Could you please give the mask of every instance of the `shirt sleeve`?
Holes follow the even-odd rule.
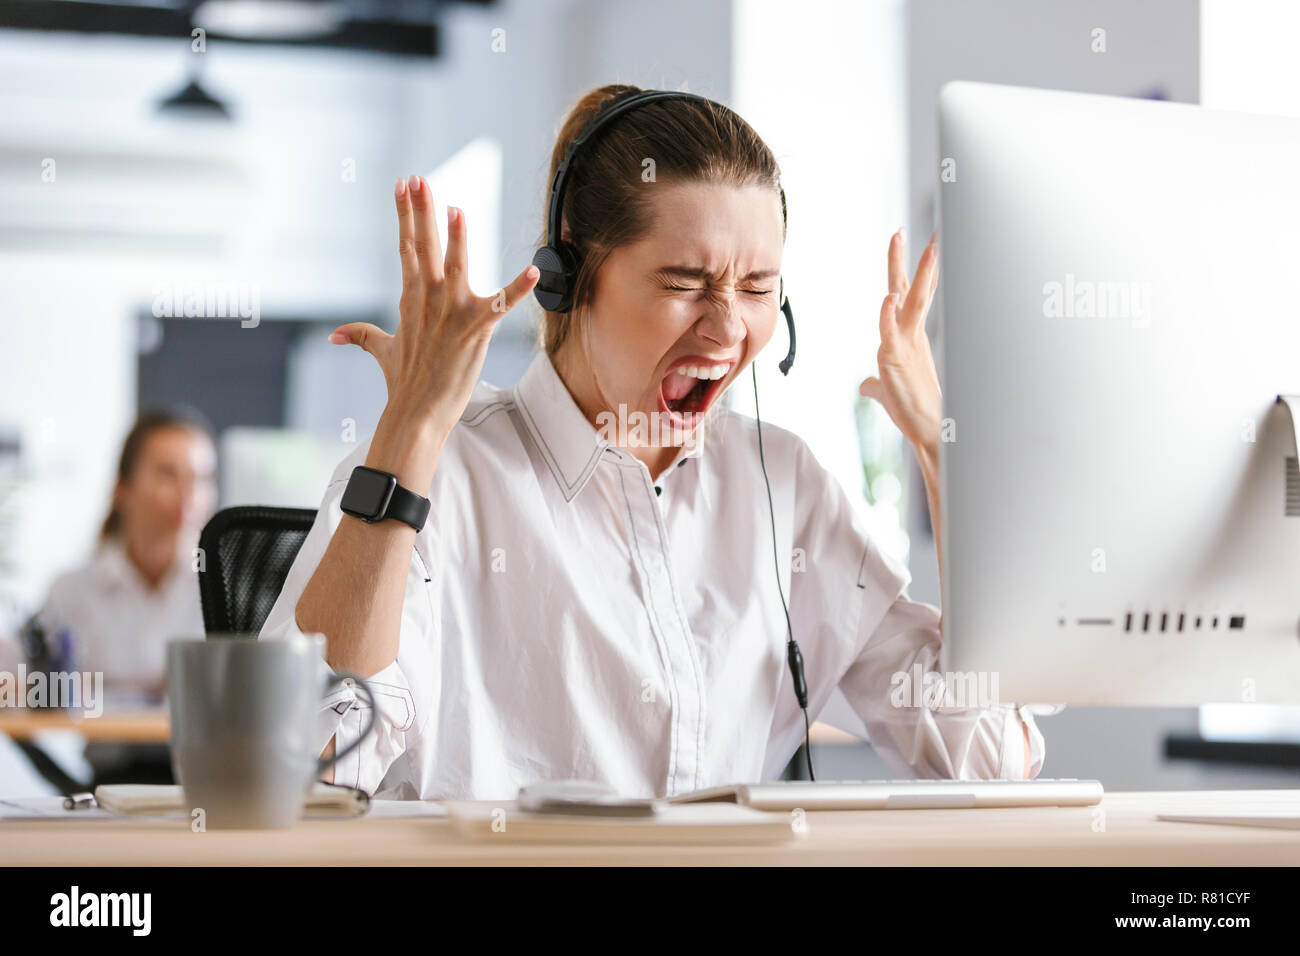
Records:
[[[416,695],[407,676],[413,662],[424,663],[433,619],[426,589],[428,580],[423,558],[413,549],[402,613],[398,658],[379,672],[361,676],[374,695],[374,727],[359,745],[334,764],[334,782],[376,794],[388,770],[416,741],[425,715],[417,712]],[[314,523],[291,568],[283,588],[260,633],[261,640],[301,633],[295,618],[296,607],[343,516],[340,504],[355,455],[342,464],[328,487]],[[316,731],[318,753],[335,737],[335,753],[343,752],[357,741],[371,718],[371,703],[347,676],[336,672],[322,659],[322,683],[330,687],[319,708]]]
[[[864,637],[862,650],[839,682],[841,690],[863,722],[874,746],[895,772],[903,776],[955,779],[1025,779],[1025,732],[1029,735],[1029,779],[1038,775],[1045,756],[1045,742],[1030,707],[996,701],[996,685],[980,682],[980,675],[944,675],[939,670],[941,638],[939,609],[931,605],[911,600],[905,589]],[[971,697],[986,706],[954,706],[950,701],[970,702]]]
[[[796,448],[797,490],[794,531],[796,547],[803,551],[807,572],[793,575],[791,612],[795,619],[809,623],[821,654],[833,648],[839,652],[840,672],[833,688],[843,695],[877,752],[899,777],[966,779],[1025,779],[1026,728],[1030,746],[1029,778],[1039,774],[1045,755],[1045,741],[1034,720],[1035,708],[996,701],[996,684],[965,679],[951,688],[938,669],[942,642],[940,609],[911,599],[907,591],[911,578],[905,566],[879,548],[842,487],[801,443]],[[953,700],[968,704],[974,698],[976,706],[950,706]]]

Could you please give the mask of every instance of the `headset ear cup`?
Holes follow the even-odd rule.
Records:
[[[579,259],[576,249],[569,243],[561,242],[557,246],[547,245],[538,249],[533,258],[533,264],[539,269],[540,275],[533,291],[543,310],[564,313],[572,309],[572,297],[577,278]]]

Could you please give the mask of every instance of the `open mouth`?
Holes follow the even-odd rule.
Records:
[[[725,380],[734,366],[734,362],[712,362],[689,359],[676,364],[661,381],[659,392],[660,411],[667,414],[677,423],[686,428],[695,427],[721,391]]]

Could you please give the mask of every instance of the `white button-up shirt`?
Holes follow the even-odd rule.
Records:
[[[106,689],[124,693],[161,691],[166,679],[166,643],[175,638],[202,638],[204,631],[197,575],[187,555],[181,556],[156,589],[151,589],[130,561],[120,543],[109,540],[98,547],[86,565],[61,575],[53,584],[37,618],[51,640],[64,629],[71,634],[77,656],[74,666],[81,671],[102,672]]]
[[[428,494],[433,506],[411,554],[396,661],[368,679],[378,699],[375,731],[335,768],[335,781],[393,797],[513,799],[520,787],[544,779],[600,780],[631,796],[672,795],[710,786],[778,778],[803,739],[804,727],[786,658],[786,624],[776,586],[768,505],[753,418],[723,409],[704,441],[680,454],[655,484],[642,461],[604,440],[581,412],[546,356],[540,353],[513,390],[480,383],[443,451]],[[1011,704],[960,710],[895,705],[890,693],[895,674],[937,668],[941,640],[938,609],[907,597],[908,571],[876,547],[841,487],[795,434],[764,423],[764,448],[771,482],[782,583],[803,657],[813,721],[835,697],[900,777],[1021,778],[1026,764],[1022,718],[1031,733],[1031,776],[1040,768],[1045,745],[1030,712]],[[351,471],[368,453],[362,446],[339,465],[262,636],[295,632],[294,609],[342,516],[339,503]],[[326,701],[319,730],[322,749],[333,733],[339,749],[353,742],[368,716],[362,696],[342,685]]]

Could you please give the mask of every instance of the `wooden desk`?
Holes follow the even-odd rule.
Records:
[[[188,821],[0,821],[0,865],[504,865],[515,864],[618,865],[827,865],[1300,865],[1300,831],[1156,821],[1156,812],[1194,812],[1213,799],[1218,810],[1248,809],[1263,803],[1296,809],[1299,791],[1109,793],[1099,808],[1044,808],[946,811],[920,810],[809,813],[807,836],[780,847],[549,845],[461,841],[441,818],[310,820],[286,831],[189,831]]]
[[[84,718],[60,711],[22,708],[0,708],[0,732],[14,739],[29,740],[38,732],[49,730],[76,730],[89,741],[124,743],[168,743],[170,734],[168,713],[164,710],[116,713],[107,712],[96,718]]]

